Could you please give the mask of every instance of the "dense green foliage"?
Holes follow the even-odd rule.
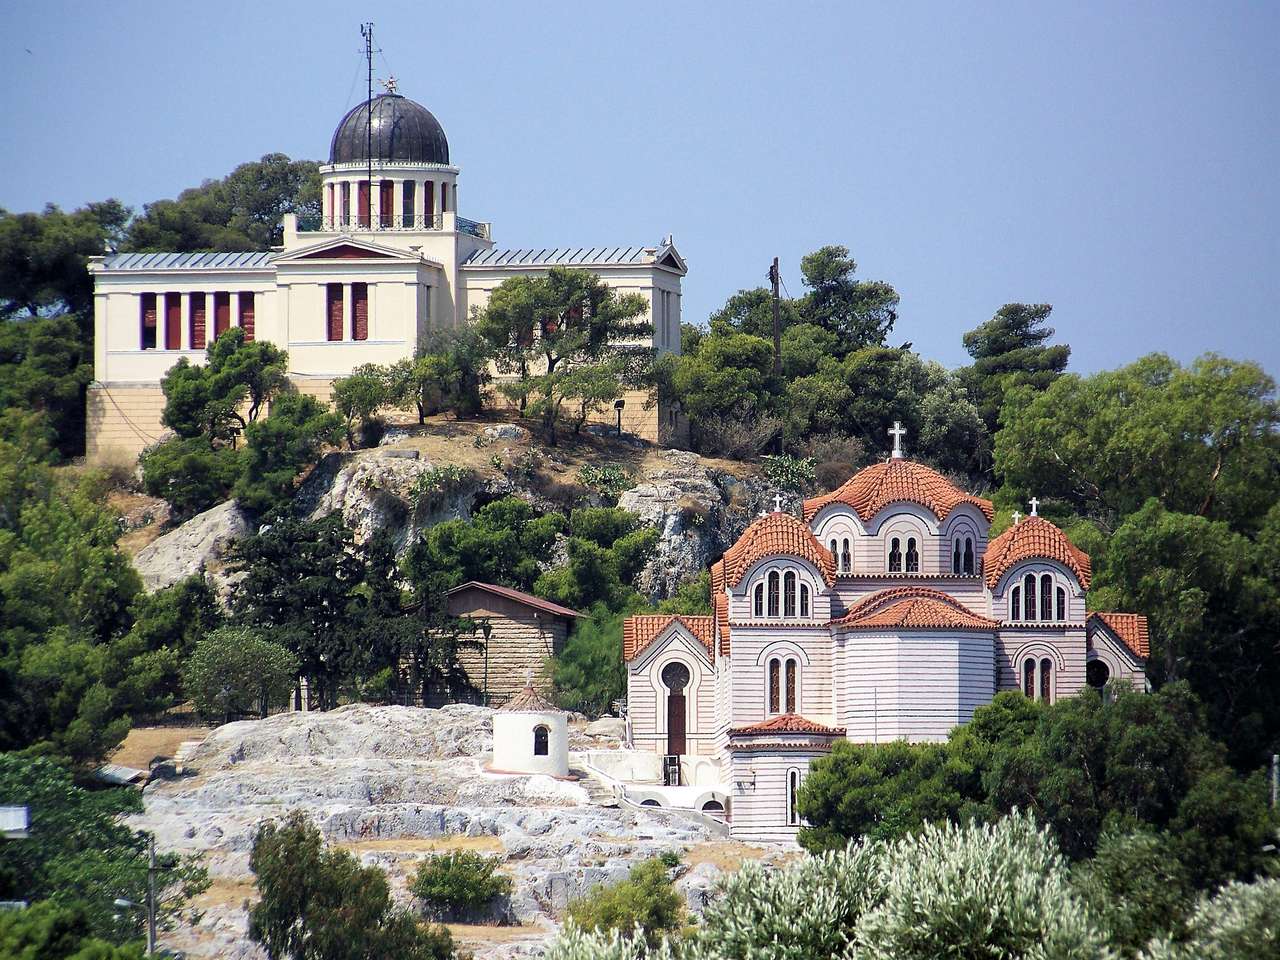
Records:
[[[223,627],[213,631],[197,643],[183,665],[183,688],[203,717],[225,722],[239,715],[254,712],[265,717],[270,706],[286,702],[293,688],[298,672],[298,660],[283,646],[266,639],[257,631],[242,627]]]
[[[378,867],[364,867],[347,851],[326,849],[318,830],[296,811],[281,824],[267,823],[258,829],[250,858],[250,867],[255,875],[260,898],[250,909],[250,937],[262,946],[270,960],[363,960],[385,956],[399,960],[448,960],[454,956],[452,939],[446,927],[420,925],[410,913],[394,907],[385,875]]]
[[[557,442],[556,425],[567,409],[575,432],[579,431],[589,415],[620,396],[627,386],[640,387],[649,381],[654,354],[652,348],[636,345],[650,339],[653,332],[645,299],[637,294],[620,294],[589,271],[553,266],[545,277],[514,276],[495,288],[486,306],[473,318],[476,331],[489,343],[498,371],[519,376],[516,381],[499,384],[499,389],[519,406],[521,412],[541,419],[548,443]]]
[[[6,910],[0,913],[0,955],[11,960],[144,960],[144,947],[139,942],[119,947],[91,934],[89,924],[81,911],[54,905],[46,900],[23,910]]]
[[[293,495],[296,480],[303,469],[315,462],[323,446],[336,444],[341,438],[342,426],[339,418],[312,396],[290,391],[279,396],[272,402],[270,416],[247,425],[244,468],[233,489],[237,501],[247,509],[263,515],[286,507]]]
[[[627,879],[611,885],[597,885],[585,896],[569,904],[567,911],[567,920],[580,930],[605,934],[616,932],[628,934],[638,931],[651,945],[680,929],[684,914],[683,899],[674,888],[667,866],[658,858],[644,861],[633,867]]]
[[[512,888],[511,878],[497,871],[502,860],[468,851],[458,851],[430,856],[421,862],[409,886],[410,892],[425,904],[427,909],[438,916],[447,917],[472,911],[510,893]]]
[[[965,348],[974,363],[956,372],[979,411],[989,432],[994,436],[999,426],[999,414],[1006,395],[1017,387],[1027,387],[1034,391],[1044,391],[1065,369],[1071,353],[1069,345],[1046,345],[1054,330],[1045,324],[1052,310],[1049,304],[1014,304],[1004,305],[991,320],[966,333],[963,338]]]
[[[1164,855],[1177,863],[1189,883],[1198,890],[1258,874],[1268,860],[1263,848],[1280,824],[1269,807],[1262,777],[1242,778],[1226,763],[1225,750],[1209,736],[1204,712],[1185,684],[1178,683],[1149,695],[1120,689],[1106,700],[1093,690],[1047,706],[1007,691],[976,711],[972,722],[954,730],[945,745],[836,743],[829,757],[816,761],[800,793],[799,808],[809,825],[801,830],[801,843],[810,849],[833,849],[862,836],[888,840],[911,833],[930,821],[993,820],[1018,808],[1032,810],[1051,828],[1064,853],[1075,860],[1094,856],[1105,833],[1140,828],[1158,832]]]
[[[86,790],[76,785],[67,766],[53,759],[12,753],[0,754],[0,804],[29,806],[30,827],[28,839],[6,840],[0,847],[0,899],[48,900],[53,906],[77,912],[75,928],[118,944],[141,936],[141,918],[135,913],[119,911],[112,903],[117,897],[143,902],[147,883],[147,836],[120,823],[119,816],[142,811],[141,794],[129,789]],[[207,885],[206,871],[192,860],[165,853],[157,858],[160,921],[166,923],[184,909],[188,900]]]

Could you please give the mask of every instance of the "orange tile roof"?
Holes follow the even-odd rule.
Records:
[[[941,521],[957,506],[968,503],[978,508],[990,522],[995,512],[991,501],[967,494],[935,470],[907,459],[890,459],[861,470],[837,489],[824,495],[803,501],[804,520],[809,521],[824,507],[833,503],[841,503],[852,507],[862,521],[868,521],[889,504],[902,501],[915,503],[930,509]]]
[[[1003,575],[1016,564],[1027,559],[1049,559],[1065,565],[1075,573],[1082,587],[1087,590],[1091,581],[1091,562],[1089,556],[1074,546],[1058,527],[1043,517],[1029,516],[1011,526],[990,543],[984,557],[983,566],[986,583],[993,590]]]
[[[730,630],[728,612],[728,597],[721,591],[717,591],[713,596],[713,607],[719,632],[719,652],[721,656],[728,656],[730,651]]]
[[[833,621],[834,625],[861,629],[884,628],[974,630],[992,631],[999,625],[999,621],[976,614],[944,592],[924,587],[900,587],[881,591],[864,598],[854,605],[843,617]]]
[[[709,653],[713,655],[713,617],[705,615],[687,615],[659,614],[655,615],[636,615],[625,618],[623,626],[623,652],[625,661],[632,661],[641,653],[664,631],[675,621],[679,621],[688,631]]]
[[[828,736],[845,736],[845,728],[836,728],[817,723],[795,713],[788,713],[776,716],[765,721],[745,726],[732,728],[729,732],[730,736],[780,733],[787,734],[810,734]]]
[[[1149,642],[1149,629],[1147,616],[1141,614],[1118,612],[1104,612],[1096,611],[1089,614],[1089,619],[1097,618],[1136,655],[1143,660],[1150,656]]]
[[[816,566],[828,584],[834,583],[836,562],[830,552],[817,541],[807,524],[787,513],[772,512],[754,521],[733,546],[723,556],[723,571],[728,585],[736,586],[751,565],[763,558],[776,555],[785,555],[804,558]]]

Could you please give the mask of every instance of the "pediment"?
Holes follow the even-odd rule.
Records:
[[[303,248],[286,253],[276,258],[275,263],[283,263],[313,260],[415,261],[423,259],[418,255],[412,252],[385,246],[347,236],[342,236],[323,241]]]
[[[390,255],[382,252],[350,244],[340,244],[325,249],[305,254],[297,259],[391,259]]]
[[[660,249],[656,257],[656,264],[683,275],[687,274],[687,265],[676,249],[673,244],[667,243]]]

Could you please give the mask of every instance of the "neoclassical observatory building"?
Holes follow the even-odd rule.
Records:
[[[742,840],[792,841],[800,825],[794,799],[813,759],[828,754],[834,741],[939,741],[1002,690],[1020,690],[1033,699],[1052,701],[1113,680],[1145,686],[1147,619],[1139,614],[1090,611],[1091,562],[1056,525],[1037,515],[1038,501],[994,540],[988,537],[994,514],[992,502],[961,491],[937,471],[902,457],[897,427],[894,456],[861,471],[833,492],[804,501],[801,518],[776,508],[756,520],[710,570],[714,616],[634,615],[624,624],[624,655],[628,676],[628,713],[633,746],[663,755],[670,782],[721,789],[728,798],[731,833]],[[678,806],[682,787],[669,796]]]
[[[620,292],[641,294],[649,303],[655,349],[679,352],[681,282],[687,267],[669,237],[659,244],[525,248],[497,248],[491,223],[462,217],[459,176],[444,129],[430,110],[396,92],[392,81],[387,91],[347,112],[332,135],[328,163],[322,166],[321,212],[315,217],[284,216],[283,246],[270,251],[201,253],[125,253],[92,258],[90,268],[95,284],[95,377],[88,390],[88,454],[95,459],[114,451],[132,456],[161,437],[162,376],[182,356],[201,363],[208,343],[233,326],[244,328],[246,339],[267,340],[289,351],[290,375],[300,390],[328,400],[331,382],[363,363],[388,363],[414,355],[431,329],[461,326],[501,282],[514,276],[543,274],[554,265],[588,269]],[[639,394],[624,396],[623,427],[649,439],[665,438],[676,426],[675,414]]]

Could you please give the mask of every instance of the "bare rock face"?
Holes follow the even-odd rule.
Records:
[[[137,553],[133,561],[148,592],[163,589],[191,575],[204,571],[221,597],[230,590],[230,578],[222,571],[229,547],[234,540],[252,532],[248,516],[233,499],[218,505],[196,516],[160,537]]]
[[[774,491],[762,478],[741,479],[721,470],[707,467],[692,453],[669,449],[660,453],[664,466],[648,471],[641,483],[620,495],[619,506],[658,528],[661,536],[654,556],[639,577],[635,587],[653,602],[670,597],[680,584],[696,576],[738,539],[755,516],[772,503]]]

